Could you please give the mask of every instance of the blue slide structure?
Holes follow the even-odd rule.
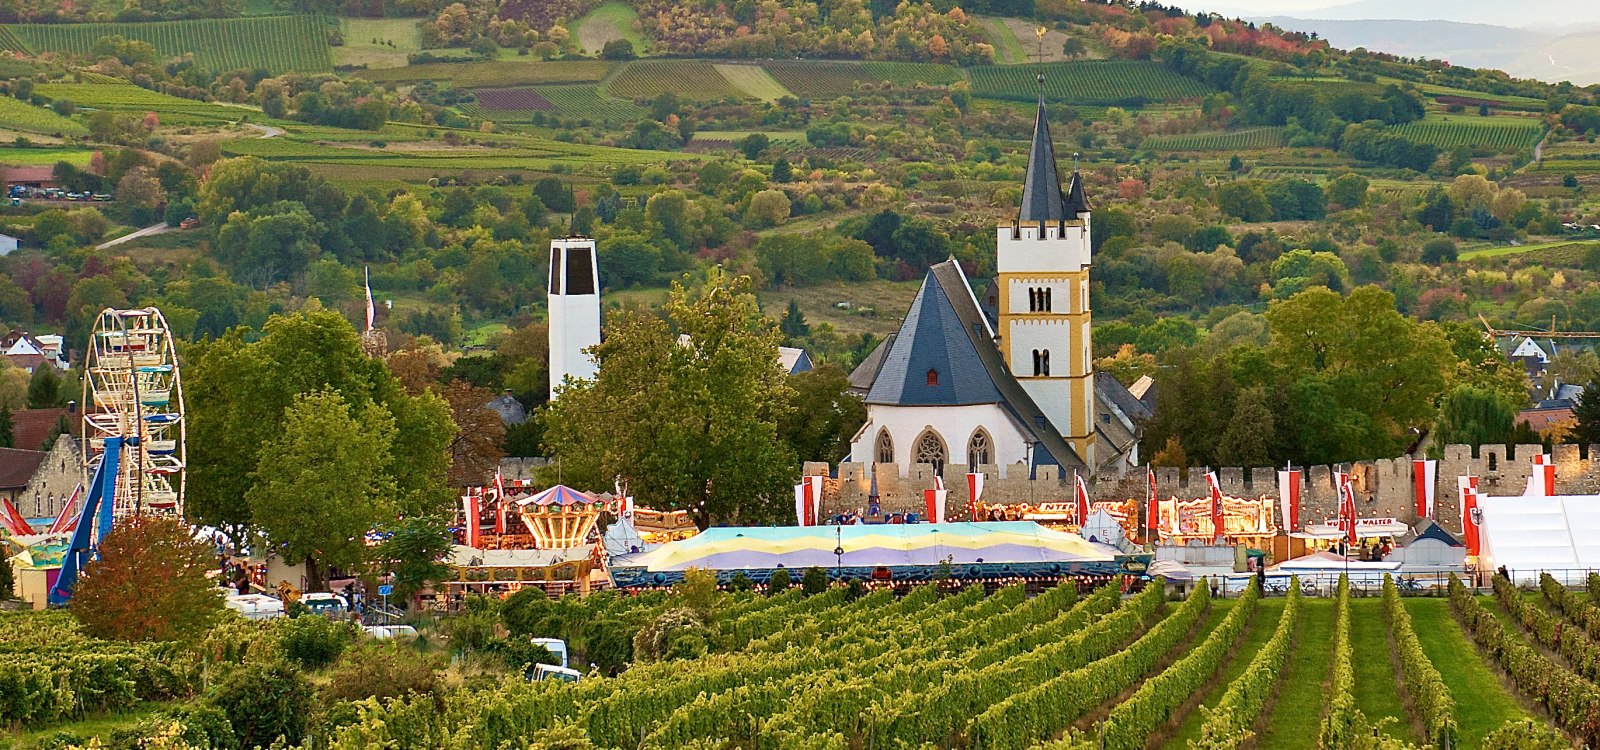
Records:
[[[118,474],[122,446],[138,444],[138,437],[105,437],[101,461],[90,483],[70,545],[55,583],[48,595],[49,604],[53,606],[65,605],[70,598],[81,570],[94,554],[94,542],[110,531],[113,523],[115,483]],[[96,519],[100,532],[95,533]]]

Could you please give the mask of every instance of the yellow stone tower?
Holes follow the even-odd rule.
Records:
[[[1041,93],[1019,214],[1013,221],[997,227],[998,344],[1012,373],[1091,471],[1095,469],[1095,399],[1091,339],[1091,308],[1089,298],[1089,271],[1091,263],[1090,210],[1076,166],[1066,192],[1062,189]]]

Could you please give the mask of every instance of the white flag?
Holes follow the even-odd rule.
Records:
[[[369,268],[365,270],[366,317],[366,330],[371,332],[374,328],[375,314],[375,308],[372,294],[370,286],[370,270]]]

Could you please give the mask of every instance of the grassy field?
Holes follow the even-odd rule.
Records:
[[[407,83],[428,80],[447,82],[457,88],[502,87],[560,83],[593,83],[601,81],[612,70],[613,62],[583,60],[550,62],[507,61],[464,63],[434,63],[363,72],[363,77],[373,81]]]
[[[128,84],[85,83],[81,84],[49,83],[36,86],[35,91],[38,95],[53,99],[64,98],[70,100],[80,107],[141,112],[153,111],[158,113],[164,123],[183,119],[206,122],[234,121],[253,114],[260,120],[260,112],[247,108],[195,101],[148,90]]]
[[[692,154],[680,154],[565,143],[534,138],[521,138],[497,148],[473,147],[450,148],[441,144],[421,144],[403,149],[341,147],[281,138],[273,139],[238,139],[223,142],[223,153],[232,156],[255,156],[263,159],[303,163],[309,165],[332,165],[424,169],[446,174],[468,170],[547,170],[558,164],[571,168],[609,173],[611,169],[623,164],[656,164],[664,161],[705,158]]]
[[[1457,258],[1463,261],[1516,255],[1538,251],[1551,250],[1577,245],[1596,244],[1591,241],[1573,240],[1556,240],[1548,242],[1518,245],[1491,246],[1462,251]]]
[[[6,27],[33,52],[53,51],[85,55],[97,39],[111,34],[149,42],[163,57],[176,57],[192,53],[198,66],[211,71],[262,68],[274,73],[330,71],[333,64],[328,38],[329,24],[324,16],[296,15],[160,22],[71,24],[23,24]]]
[[[1260,750],[1302,750],[1315,744],[1314,739],[1318,736],[1320,719],[1327,701],[1324,689],[1331,665],[1334,616],[1334,601],[1325,598],[1304,600],[1299,631],[1286,670],[1279,682],[1273,705],[1261,724],[1254,746]]]
[[[12,130],[56,136],[86,135],[88,131],[84,125],[74,120],[59,115],[48,109],[31,105],[10,97],[0,97],[0,127]]]
[[[1422,120],[1396,127],[1395,131],[1409,139],[1448,148],[1460,145],[1481,146],[1504,152],[1512,152],[1525,148],[1531,149],[1543,136],[1544,124],[1536,118],[1512,116],[1497,116],[1481,117],[1474,114],[1430,114]]]
[[[416,19],[386,19],[340,18],[340,28],[344,43],[331,51],[335,65],[364,66],[371,68],[391,68],[405,66],[408,62],[407,55],[420,49],[419,32]]]
[[[1470,706],[1472,710],[1456,712],[1461,747],[1479,747],[1485,734],[1507,722],[1531,716],[1516,695],[1509,691],[1499,676],[1477,651],[1451,613],[1447,600],[1430,598],[1409,598],[1404,601],[1425,653],[1440,672],[1457,706]]]
[[[721,74],[711,62],[700,60],[644,60],[631,62],[604,84],[605,93],[616,97],[630,99],[650,99],[664,92],[670,92],[682,99],[697,101],[713,101],[728,98],[742,98],[746,94]]]
[[[758,295],[765,309],[784,310],[791,299],[797,303],[813,327],[820,323],[827,323],[844,336],[869,333],[880,338],[895,331],[920,286],[920,280],[901,282],[876,280],[862,283],[835,283],[803,288],[759,291]],[[840,302],[848,304],[848,308],[835,307]]]
[[[994,17],[982,18],[984,29],[995,50],[995,63],[1000,64],[1018,64],[1028,62],[1033,40],[1029,40],[1030,46],[1025,48],[1018,36],[1006,23],[1006,19]]]
[[[1203,85],[1152,62],[1120,60],[998,66],[983,66],[970,69],[973,93],[979,96],[1032,102],[1038,95],[1037,75],[1045,75],[1045,92],[1051,100],[1072,104],[1113,104],[1176,100],[1202,96],[1207,90]]]
[[[96,149],[78,148],[54,149],[44,149],[22,148],[10,146],[0,146],[0,165],[17,166],[40,166],[53,165],[58,162],[65,161],[81,167],[87,167]]]
[[[1400,693],[1400,684],[1390,652],[1388,625],[1384,620],[1381,599],[1376,598],[1351,599],[1351,646],[1356,657],[1353,663],[1356,675],[1355,692],[1357,707],[1369,717],[1399,717],[1396,721],[1384,723],[1381,730],[1389,736],[1409,742],[1416,740],[1413,724],[1407,717],[1407,710]]]
[[[617,39],[624,39],[632,43],[635,54],[644,54],[648,49],[648,39],[638,31],[637,24],[638,14],[631,5],[615,0],[602,4],[576,22],[572,28],[581,46],[589,55],[599,55],[607,42]]]
[[[781,98],[792,95],[791,92],[760,66],[743,64],[715,64],[713,68],[729,82],[749,97],[768,102],[774,102]]]

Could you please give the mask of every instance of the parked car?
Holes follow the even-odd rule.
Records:
[[[362,629],[367,635],[376,639],[390,639],[404,637],[414,637],[418,634],[414,627],[407,625],[380,625],[378,626],[367,626]]]
[[[530,679],[534,681],[555,680],[569,682],[579,682],[582,678],[582,674],[575,670],[569,668],[543,664],[537,664]]]
[[[348,603],[344,597],[336,594],[321,592],[304,594],[299,600],[311,614],[321,615],[337,619],[345,618],[350,610]]]

